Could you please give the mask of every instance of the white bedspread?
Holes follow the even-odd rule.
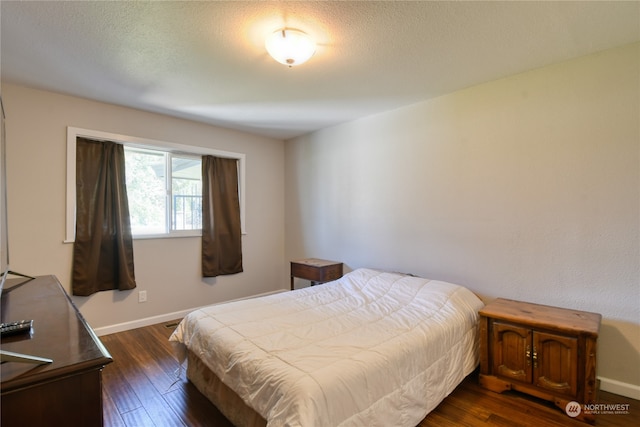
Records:
[[[187,347],[200,357],[217,376],[267,421],[268,426],[336,427],[341,426],[415,426],[478,365],[478,310],[484,305],[471,291],[459,285],[367,269],[358,269],[333,282],[290,292],[206,307],[190,313],[180,324],[170,339],[175,344],[179,359],[183,362]]]

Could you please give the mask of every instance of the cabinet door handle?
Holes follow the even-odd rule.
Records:
[[[525,353],[527,366],[530,366],[531,364],[531,349],[529,345],[527,345]]]
[[[533,350],[533,354],[534,368],[537,368],[537,364],[538,356],[536,347],[534,346]]]

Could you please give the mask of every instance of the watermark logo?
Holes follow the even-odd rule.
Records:
[[[600,415],[629,415],[629,410],[630,404],[626,403],[613,403],[609,404],[587,404],[583,406],[583,412],[587,414]]]
[[[568,416],[574,418],[581,414],[582,409],[580,404],[579,403],[574,401],[569,401],[565,407],[565,411]]]
[[[574,418],[578,416],[582,413],[589,415],[601,415],[605,414],[610,415],[628,415],[630,405],[626,403],[600,404],[590,404],[580,405],[578,402],[572,401],[566,404],[565,411],[568,416]]]

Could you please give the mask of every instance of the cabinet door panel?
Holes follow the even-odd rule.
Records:
[[[531,359],[532,349],[532,332],[530,329],[495,321],[492,331],[494,347],[493,358],[493,372],[501,376],[524,382],[531,383],[532,379]]]
[[[573,337],[569,337],[539,332],[535,332],[533,337],[534,347],[534,374],[535,382],[537,386],[570,396],[575,396],[577,392],[577,349],[578,347],[577,338]]]

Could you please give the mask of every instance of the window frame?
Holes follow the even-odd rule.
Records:
[[[246,166],[246,157],[245,153],[240,153],[163,141],[111,133],[74,127],[67,127],[67,143],[66,198],[66,226],[64,243],[73,243],[75,239],[76,199],[76,140],[79,136],[100,141],[107,140],[122,144],[128,147],[161,151],[173,153],[179,155],[193,155],[197,156],[210,155],[238,160],[239,197],[242,235],[246,234],[245,222]],[[201,230],[185,232],[176,231],[163,234],[143,235],[134,236],[134,240],[141,239],[151,239],[178,238],[192,236],[201,236]]]
[[[146,146],[144,147],[138,144],[123,144],[125,151],[125,159],[127,150],[161,155],[164,157],[165,187],[165,223],[167,226],[167,231],[162,233],[149,233],[145,234],[141,233],[133,234],[133,239],[149,239],[169,237],[177,237],[202,236],[202,229],[195,229],[177,230],[172,228],[174,211],[172,202],[173,192],[172,177],[173,179],[172,162],[174,157],[198,159],[201,160],[202,156],[198,154],[174,151]]]

